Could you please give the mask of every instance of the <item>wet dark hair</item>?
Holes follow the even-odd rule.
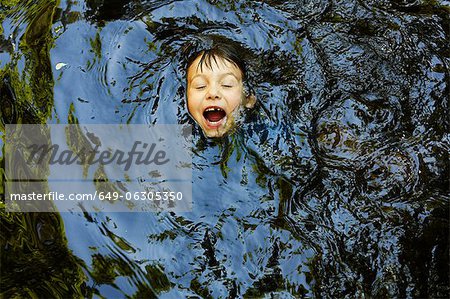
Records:
[[[249,70],[245,61],[251,56],[245,47],[236,42],[220,36],[198,36],[190,39],[182,48],[182,66],[185,73],[185,78],[187,81],[187,71],[194,61],[200,56],[199,66],[201,71],[204,66],[209,68],[213,67],[213,63],[217,64],[217,59],[218,57],[227,61],[238,67],[242,74],[245,95],[254,94],[253,83],[251,76],[249,76]]]
[[[196,59],[200,56],[199,69],[202,70],[203,66],[209,68],[218,63],[217,58],[223,59],[238,67],[242,74],[242,78],[244,82],[247,77],[247,69],[244,61],[245,49],[238,43],[218,35],[210,35],[206,36],[197,36],[193,37],[186,43],[184,45],[182,49],[185,70],[187,76],[187,71],[194,61]]]
[[[193,51],[187,55],[189,55],[187,60],[186,69],[186,74],[187,76],[187,71],[192,64],[199,56],[201,57],[198,66],[202,70],[203,66],[211,68],[213,63],[217,64],[217,57],[221,58],[229,62],[239,68],[242,73],[243,79],[245,82],[247,72],[245,64],[243,60],[239,54],[239,49],[231,44],[220,42],[212,42],[212,46],[208,47],[209,48]]]

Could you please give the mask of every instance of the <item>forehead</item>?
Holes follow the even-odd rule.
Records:
[[[203,75],[207,76],[220,75],[224,74],[229,73],[233,74],[237,79],[242,79],[242,72],[237,65],[221,57],[216,55],[207,57],[202,61],[202,55],[199,55],[193,62],[189,67],[187,71],[187,75],[189,82],[195,75]]]

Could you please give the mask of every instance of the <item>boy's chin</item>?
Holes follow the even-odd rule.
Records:
[[[225,135],[225,134],[229,131],[224,129],[226,128],[220,128],[216,130],[208,130],[202,129],[204,135],[208,138],[219,138]]]
[[[241,112],[241,109],[236,109],[233,113],[229,114],[224,118],[222,123],[216,127],[211,127],[203,118],[201,121],[197,121],[197,124],[199,124],[206,138],[219,138],[224,136],[234,131],[237,123],[236,120],[238,120],[237,116],[239,116]]]
[[[233,131],[234,125],[234,123],[227,123],[223,126],[221,126],[215,129],[207,128],[202,128],[203,134],[208,138],[218,138],[222,137]]]

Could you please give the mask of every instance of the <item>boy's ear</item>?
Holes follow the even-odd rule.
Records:
[[[256,102],[256,96],[252,94],[247,96],[246,95],[245,107],[248,108],[253,108]]]

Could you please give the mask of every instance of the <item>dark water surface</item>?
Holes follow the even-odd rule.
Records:
[[[368,1],[127,1],[123,0],[47,1],[1,0],[0,5],[0,128],[10,123],[155,124],[190,123],[185,104],[185,84],[180,50],[188,41],[205,34],[237,42],[245,49],[242,54],[250,65],[250,79],[259,101],[256,108],[247,115],[246,123],[233,135],[214,141],[206,141],[199,132],[194,133],[193,212],[180,213],[7,213],[1,210],[1,293],[4,298],[98,297],[165,298],[298,298],[303,296],[320,298],[449,297],[449,153],[448,112],[449,86],[449,1],[392,0]]]

